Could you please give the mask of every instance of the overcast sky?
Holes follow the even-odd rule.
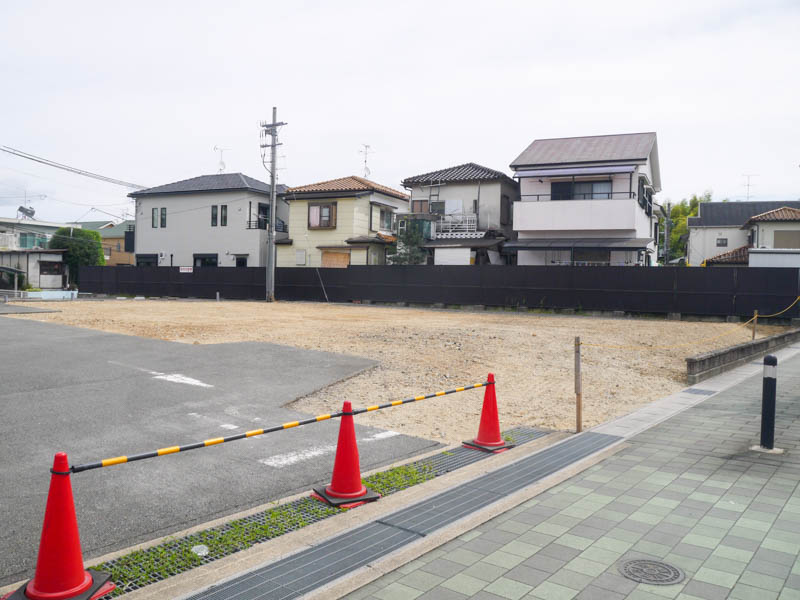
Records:
[[[752,199],[800,199],[800,81],[798,77],[800,1],[548,2],[435,2],[234,2],[230,1],[42,2],[6,0],[0,4],[0,144],[148,187],[218,171],[217,145],[225,148],[225,169],[268,181],[259,153],[258,124],[277,105],[283,127],[279,180],[291,186],[362,173],[361,143],[371,144],[370,179],[397,188],[405,177],[470,161],[510,173],[508,164],[535,138],[657,131],[663,190],[656,198],[662,202],[712,190],[715,198],[745,199],[744,174],[753,174]],[[93,207],[121,217],[130,206],[125,190],[0,153],[0,216],[13,216],[26,192],[40,220],[104,219]]]

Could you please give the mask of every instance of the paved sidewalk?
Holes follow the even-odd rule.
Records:
[[[651,428],[641,412],[597,428],[604,432],[629,433],[631,446],[542,494],[346,596],[349,600],[464,599],[637,599],[800,599],[800,356],[779,362],[776,446],[787,450],[782,456],[749,451],[759,440],[761,383],[760,368],[756,363],[743,369],[756,374],[728,389],[709,397],[737,377],[731,373],[700,384],[648,409],[652,423],[661,411],[666,420]],[[682,583],[664,586],[639,584],[619,575],[618,565],[633,558],[655,558],[685,570],[686,578]],[[671,418],[665,413],[674,402],[690,407]]]

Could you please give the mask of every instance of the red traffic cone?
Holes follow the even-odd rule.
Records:
[[[109,593],[116,587],[108,573],[84,569],[76,515],[71,487],[68,457],[65,453],[56,453],[54,460],[35,573],[34,578],[11,595],[8,600],[68,600],[93,600]]]
[[[333,506],[345,508],[351,508],[367,502],[377,500],[380,495],[367,489],[361,481],[359,458],[353,420],[352,407],[350,401],[344,401],[343,406],[336,453],[331,483],[325,487],[314,488],[313,496]]]
[[[464,441],[463,444],[466,447],[493,453],[500,453],[515,446],[507,442],[501,438],[496,397],[494,375],[489,372],[485,393],[478,435],[474,440]]]

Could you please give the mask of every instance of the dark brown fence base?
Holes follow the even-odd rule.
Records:
[[[592,311],[619,311],[637,313],[751,317],[757,308],[762,314],[781,311],[798,297],[798,268],[720,268],[556,267],[482,265],[478,266],[352,266],[346,269],[278,268],[276,275],[276,295],[279,300],[290,300],[343,302],[362,301],[454,306],[473,305]],[[214,298],[218,291],[223,299],[264,299],[265,270],[260,268],[198,268],[192,273],[180,273],[177,267],[83,267],[80,272],[81,292],[133,295]],[[781,316],[788,318],[798,317],[799,304]]]

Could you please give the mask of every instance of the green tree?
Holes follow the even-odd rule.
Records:
[[[699,205],[703,203],[712,201],[712,195],[711,191],[706,191],[701,195],[693,194],[688,200],[684,199],[672,206],[669,215],[671,223],[670,229],[669,250],[668,261],[686,256],[686,246],[688,239],[688,218],[699,215]],[[663,226],[661,230],[663,235]]]
[[[388,252],[388,258],[391,264],[406,265],[425,264],[427,257],[427,252],[422,246],[424,243],[424,238],[420,227],[416,226],[415,221],[407,221],[408,225],[403,231],[398,234],[396,242],[389,247]]]
[[[79,228],[61,227],[53,234],[49,243],[49,249],[64,249],[63,262],[69,266],[71,282],[78,283],[80,266],[100,266],[105,265],[105,261],[102,246],[102,240],[98,232]]]

